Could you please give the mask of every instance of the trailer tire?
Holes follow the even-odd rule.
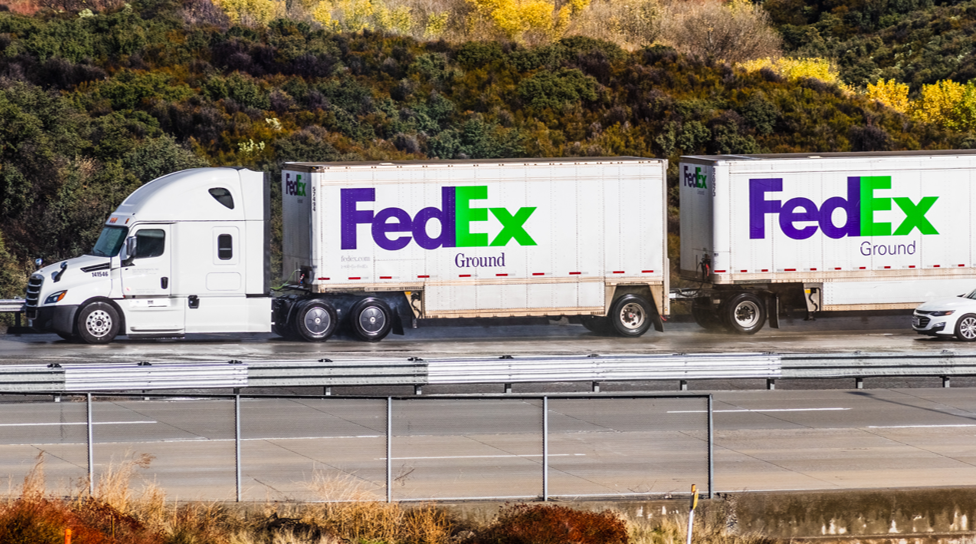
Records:
[[[119,331],[121,320],[117,310],[110,304],[103,302],[91,302],[80,309],[77,314],[76,321],[77,338],[82,342],[88,344],[106,344],[114,340]]]
[[[392,311],[384,301],[378,298],[370,297],[361,300],[354,304],[350,312],[351,322],[355,334],[362,340],[369,342],[378,342],[387,336],[391,330],[393,317]]]
[[[694,299],[692,303],[692,315],[696,323],[701,327],[709,331],[715,331],[723,329],[723,325],[722,320],[718,312],[713,309],[710,304],[703,304],[698,302],[699,299]]]
[[[976,315],[970,314],[966,314],[958,319],[954,333],[957,339],[964,342],[971,342],[976,341]]]
[[[334,333],[337,322],[337,313],[333,306],[324,300],[314,299],[309,299],[299,303],[298,307],[295,312],[294,329],[298,336],[309,342],[322,342],[328,339]]]
[[[77,341],[77,337],[75,335],[61,332],[56,332],[57,335],[62,339],[66,341],[71,342]]]
[[[612,305],[608,319],[613,328],[620,336],[629,337],[638,337],[644,334],[652,326],[651,306],[644,297],[633,294],[626,294],[617,299]]]
[[[607,318],[603,316],[580,316],[580,323],[588,330],[596,334],[603,335],[608,335],[615,332],[613,327]]]
[[[766,306],[761,298],[751,293],[739,293],[731,298],[724,304],[722,313],[728,330],[734,333],[748,335],[754,334],[762,328],[766,319]]]

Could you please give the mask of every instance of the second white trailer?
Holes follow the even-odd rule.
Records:
[[[681,271],[684,277],[701,281],[709,287],[695,300],[695,318],[706,327],[722,325],[735,331],[749,333],[760,329],[767,314],[775,327],[779,303],[803,306],[811,313],[825,311],[910,309],[927,300],[971,291],[976,285],[976,220],[976,151],[958,151],[765,155],[687,156],[680,162]]]

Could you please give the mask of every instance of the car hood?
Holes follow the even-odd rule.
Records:
[[[934,311],[943,311],[959,309],[971,309],[976,310],[976,300],[963,297],[952,297],[948,298],[939,299],[927,302],[917,307],[916,310],[929,312]]]

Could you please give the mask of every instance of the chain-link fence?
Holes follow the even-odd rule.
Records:
[[[49,492],[68,494],[94,489],[108,476],[139,464],[136,474],[162,488],[170,498],[193,500],[384,500],[511,499],[564,497],[655,496],[687,490],[691,483],[706,481],[712,493],[712,399],[710,395],[524,395],[369,397],[216,395],[208,396],[98,394],[63,396],[59,402],[0,396],[0,474],[8,475],[8,494],[17,494],[20,482],[37,464],[40,456]]]

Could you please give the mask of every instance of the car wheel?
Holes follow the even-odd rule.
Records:
[[[114,340],[120,330],[120,319],[117,311],[112,305],[102,302],[93,302],[83,307],[77,314],[76,323],[77,337],[83,342],[89,344],[106,344]]]
[[[958,319],[955,328],[955,337],[961,341],[968,342],[976,341],[976,315],[970,314],[966,314]]]
[[[386,337],[392,328],[392,312],[387,304],[381,299],[369,297],[358,301],[351,309],[350,316],[353,328],[357,336],[364,341],[377,342]]]

